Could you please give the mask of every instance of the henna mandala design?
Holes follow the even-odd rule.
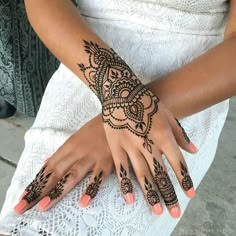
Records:
[[[52,173],[48,173],[45,177],[45,174],[46,164],[39,172],[36,176],[34,180],[31,183],[31,184],[24,190],[28,192],[22,199],[26,200],[29,203],[33,202],[41,195],[42,191],[42,190],[46,185]]]
[[[176,194],[174,190],[173,184],[172,184],[170,179],[167,173],[160,164],[154,157],[153,159],[153,163],[154,167],[155,175],[154,179],[158,187],[166,205],[166,206],[170,206],[176,204],[178,201]]]
[[[154,206],[155,204],[160,202],[160,199],[157,192],[156,191],[152,189],[152,185],[151,184],[145,176],[145,188],[148,192],[147,193],[147,197],[148,201],[151,206]]]
[[[133,191],[133,186],[131,181],[128,177],[127,179],[127,173],[125,169],[123,167],[121,163],[120,165],[120,177],[122,178],[121,181],[121,189],[123,194],[132,193]]]
[[[49,192],[47,195],[48,196],[49,196],[51,200],[54,200],[61,196],[64,190],[64,186],[68,179],[70,175],[70,173],[69,173],[63,177]]]
[[[94,181],[94,182],[89,185],[86,190],[86,194],[90,196],[92,200],[92,198],[94,198],[99,190],[99,187],[102,181],[103,171],[101,171],[99,175],[95,176]]]
[[[182,180],[182,186],[185,191],[186,191],[192,188],[193,187],[193,183],[190,176],[189,175],[187,169],[181,161],[180,162],[181,170],[181,174],[184,178]]]
[[[85,45],[84,48],[87,54],[89,54],[89,66],[87,67],[83,64],[78,64],[79,67],[87,81],[91,90],[97,95],[101,102],[103,109],[103,122],[106,123],[115,129],[127,129],[136,135],[144,139],[143,147],[147,149],[151,154],[153,141],[148,138],[148,135],[152,125],[152,117],[158,110],[158,106],[159,98],[154,95],[151,91],[147,90],[143,84],[138,80],[136,76],[129,67],[117,53],[112,48],[109,50],[98,46],[98,44],[91,42],[84,41]]]
[[[190,143],[190,140],[188,136],[187,135],[187,134],[184,129],[181,125],[177,118],[175,118],[176,121],[179,126],[182,130],[185,140],[189,143]]]

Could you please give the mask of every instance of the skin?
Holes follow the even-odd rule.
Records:
[[[230,62],[235,61],[235,56],[232,52],[236,45],[236,28],[233,21],[236,9],[235,5],[235,1],[231,1],[230,18],[225,33],[225,41],[207,53],[180,69],[166,76],[164,80],[159,80],[147,85],[152,92],[158,94],[162,101],[172,114],[179,119],[200,111],[230,97],[235,95],[236,69]],[[49,169],[53,169],[53,172],[57,173],[59,180],[69,168],[67,164],[69,159],[72,164],[84,158],[77,157],[78,153],[87,158],[91,156],[95,156],[91,158],[93,165],[97,168],[90,168],[85,164],[88,162],[81,162],[83,166],[80,170],[85,168],[85,172],[91,170],[98,169],[106,163],[108,169],[107,174],[113,167],[113,163],[109,146],[106,141],[101,114],[88,123],[78,131],[48,160],[47,165]],[[48,209],[61,199],[73,186],[74,182],[70,181],[71,185],[64,185],[65,190],[61,196],[55,201],[50,203],[44,210]],[[87,149],[85,144],[78,148],[78,144],[82,144],[83,140],[88,140],[97,147]],[[38,200],[45,196],[48,190],[54,186],[57,181],[55,177],[54,183],[50,183]],[[102,153],[102,158],[94,155],[94,150],[98,153]],[[77,182],[81,181],[84,176],[80,175],[77,179]],[[96,142],[91,142],[91,137],[96,137]],[[80,172],[75,169],[74,172],[75,177]],[[212,78],[214,78],[214,84],[210,83]],[[229,62],[222,65],[222,61]],[[99,139],[100,143],[96,145]],[[213,89],[209,90],[213,85]],[[208,91],[203,93],[200,91]],[[101,152],[98,151],[101,147]],[[103,162],[105,157],[106,162]]]
[[[121,177],[121,164],[127,173],[126,178],[130,180],[128,161],[130,161],[144,194],[147,195],[147,191],[145,188],[145,179],[146,177],[157,192],[157,188],[153,178],[155,176],[153,160],[153,156],[159,161],[164,170],[166,170],[161,155],[165,154],[178,179],[181,186],[183,181],[180,162],[187,168],[186,163],[180,150],[179,146],[191,153],[196,153],[196,148],[193,144],[185,139],[182,127],[179,126],[174,117],[162,101],[146,87],[141,97],[137,99],[143,111],[142,118],[140,123],[144,123],[142,128],[132,124],[132,129],[126,127],[122,129],[119,123],[117,127],[120,129],[115,129],[114,121],[110,122],[114,117],[119,120],[125,116],[130,112],[125,113],[123,108],[118,110],[111,115],[103,111],[104,131],[113,159],[118,179],[122,187],[123,181]],[[112,55],[112,61],[118,64],[122,59],[118,61],[114,51],[94,33],[80,15],[77,9],[70,1],[62,0],[53,0],[49,2],[44,0],[25,0],[26,8],[30,22],[39,36],[46,45],[56,56],[61,61],[69,68],[96,94],[103,105],[106,101],[103,93],[98,90],[104,88],[104,81],[97,87],[95,78],[101,78],[105,80],[105,76],[96,76],[89,80],[86,77],[84,68],[90,68],[94,64],[98,67],[103,67],[103,61],[92,63],[90,59],[94,50],[93,45],[96,45],[98,51],[104,51],[108,54]],[[55,170],[54,165],[52,167],[49,161],[43,173],[44,177],[51,173],[51,176],[45,180],[48,183],[43,184],[36,180],[26,188],[32,192],[23,197],[24,205],[24,211],[30,208],[38,202],[61,177],[62,169]],[[104,169],[101,183],[95,181],[101,170],[96,167],[91,178],[91,185],[94,191],[102,184],[109,173],[109,169]],[[176,197],[167,208],[173,217],[179,217],[180,213],[180,208]],[[129,191],[127,195],[122,190],[125,200],[131,204],[134,200],[134,193]],[[117,71],[122,72],[121,70],[129,71],[129,75],[133,73],[123,60],[122,65]],[[138,82],[138,78],[134,75],[128,77],[124,84],[131,82]],[[191,189],[191,197],[194,193],[193,185],[190,189],[182,189],[189,198]],[[17,213],[23,213],[21,208],[18,204],[15,209]],[[70,170],[73,166],[66,165],[66,171]],[[136,85],[128,92],[135,91]],[[90,190],[91,193],[90,197],[93,198],[94,192]],[[166,174],[167,182],[172,185]],[[128,122],[132,123],[130,118],[126,117]],[[66,184],[72,179],[71,174]],[[151,101],[152,105],[148,111],[149,105]],[[34,189],[37,189],[38,193],[34,193]],[[162,207],[157,205],[153,209]],[[174,196],[174,190],[170,189]],[[164,191],[163,195],[168,195]],[[85,206],[81,200],[81,205]],[[136,104],[136,101],[131,101]],[[111,97],[114,95],[110,93]]]

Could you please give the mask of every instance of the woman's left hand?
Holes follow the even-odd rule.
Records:
[[[21,201],[16,205],[14,209],[17,214],[21,214],[39,202],[39,210],[44,211],[49,209],[62,199],[62,197],[74,188],[89,172],[93,172],[91,180],[80,201],[81,206],[87,206],[90,200],[85,193],[89,191],[91,196],[95,196],[103,183],[110,174],[114,167],[113,159],[109,148],[107,142],[102,122],[102,116],[99,115],[87,123],[68,139],[46,162],[38,173],[35,178],[25,190],[20,199]]]

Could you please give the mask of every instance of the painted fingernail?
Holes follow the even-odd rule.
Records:
[[[91,200],[91,197],[89,195],[85,194],[81,199],[80,202],[80,206],[83,207],[87,207],[89,204]]]
[[[21,196],[20,195],[19,201],[21,201],[23,197],[27,194],[29,193],[26,191],[25,190]]]
[[[135,200],[134,199],[134,195],[132,193],[128,193],[124,195],[126,202],[130,204],[133,204]]]
[[[51,200],[50,197],[46,196],[48,197],[44,197],[40,202],[38,206],[40,210],[43,210],[47,207]]]
[[[194,152],[198,152],[200,150],[191,142],[189,143],[191,147]]]
[[[193,186],[192,188],[186,191],[187,196],[191,198],[193,198],[195,195],[195,191]]]
[[[15,213],[20,214],[21,214],[27,205],[27,204],[26,200],[21,200],[15,207],[14,209]]]
[[[154,205],[153,208],[155,214],[160,215],[163,213],[163,209],[160,203],[158,203]]]
[[[175,218],[179,218],[181,213],[180,210],[180,208],[176,206],[172,207],[170,210],[171,216]]]

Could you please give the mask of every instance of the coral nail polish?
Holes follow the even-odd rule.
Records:
[[[191,147],[194,152],[198,152],[200,150],[191,142],[189,143]]]
[[[38,204],[40,210],[43,210],[47,207],[51,200],[50,197],[46,196],[48,197],[45,197],[40,201],[39,206]]]
[[[171,216],[175,218],[179,218],[181,213],[180,210],[180,208],[176,206],[172,207],[170,210]]]
[[[15,213],[20,214],[21,214],[27,205],[27,202],[25,200],[21,200],[14,208]]]
[[[191,198],[193,198],[195,195],[195,191],[193,186],[191,189],[190,187],[190,189],[186,191],[187,196]]]
[[[127,203],[132,204],[133,204],[135,200],[134,199],[134,195],[132,193],[128,193],[124,195],[125,199],[127,202]]]
[[[161,215],[163,213],[163,209],[160,203],[156,203],[153,207],[154,213],[158,215]]]
[[[91,197],[89,195],[85,194],[81,199],[80,202],[80,206],[83,207],[87,207],[89,204],[91,200]]]
[[[20,195],[19,201],[21,201],[23,197],[27,194],[29,193],[26,191],[25,190],[21,196]]]

